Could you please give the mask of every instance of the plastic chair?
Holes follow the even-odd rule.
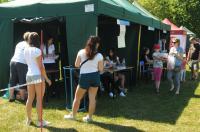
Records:
[[[139,67],[140,71],[139,69],[140,75],[140,79],[145,76],[143,75],[149,71],[147,70],[145,70],[145,65],[144,61],[140,61]]]

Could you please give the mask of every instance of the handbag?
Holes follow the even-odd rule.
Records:
[[[173,72],[180,72],[181,70],[181,66],[175,66],[173,70],[175,71]]]

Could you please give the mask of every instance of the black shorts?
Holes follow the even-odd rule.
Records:
[[[10,78],[9,82],[11,87],[14,86],[18,85],[17,84],[21,85],[26,83],[26,76],[28,69],[27,65],[22,63],[16,62],[11,61],[10,64]],[[26,87],[22,87],[19,89],[26,89]]]

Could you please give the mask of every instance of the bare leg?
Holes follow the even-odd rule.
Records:
[[[42,121],[42,106],[43,98],[45,91],[45,83],[43,82],[42,83],[36,84],[35,83],[35,87],[37,102],[36,104],[38,116],[38,121]]]
[[[30,85],[27,87],[28,93],[28,98],[26,104],[26,108],[28,120],[31,120],[32,104],[33,103],[35,96],[35,86],[34,85]]]
[[[85,89],[79,87],[79,85],[78,85],[76,90],[75,97],[73,103],[72,113],[73,117],[75,117],[79,108],[81,99],[82,99],[86,91]]]
[[[89,88],[89,92],[88,90],[89,94],[89,118],[92,118],[93,113],[95,112],[96,102],[96,97],[98,89],[98,87],[93,87]]]
[[[121,87],[121,88],[125,88],[125,75],[121,74],[119,74],[119,77],[121,81],[121,85],[120,83]]]

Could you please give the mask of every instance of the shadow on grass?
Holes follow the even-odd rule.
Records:
[[[78,132],[76,129],[72,128],[59,128],[51,126],[47,126],[42,128],[42,129],[35,124],[34,123],[31,125],[37,128],[42,130],[40,131],[47,130],[50,132]]]
[[[72,128],[58,128],[49,126],[44,129],[48,129],[49,132],[78,132],[76,129]]]
[[[119,132],[145,132],[143,131],[130,126],[124,126],[113,124],[108,124],[100,122],[92,122],[91,124],[95,125],[102,128],[110,131]]]
[[[118,97],[114,100],[109,98],[107,95],[103,95],[106,97],[100,97],[97,104],[97,109],[96,113],[98,116],[113,117],[121,117],[129,119],[142,120],[158,122],[164,123],[175,124],[177,120],[180,116],[182,113],[184,109],[188,104],[189,100],[193,98],[200,98],[200,95],[195,95],[194,93],[199,84],[199,80],[195,81],[191,81],[189,80],[181,84],[181,86],[180,95],[175,95],[175,89],[173,92],[169,92],[170,86],[169,82],[167,80],[163,82],[161,82],[160,93],[159,95],[155,94],[155,90],[153,84],[153,82],[148,84],[143,83],[139,86],[136,87],[132,92],[128,93],[127,97],[126,98]]]

